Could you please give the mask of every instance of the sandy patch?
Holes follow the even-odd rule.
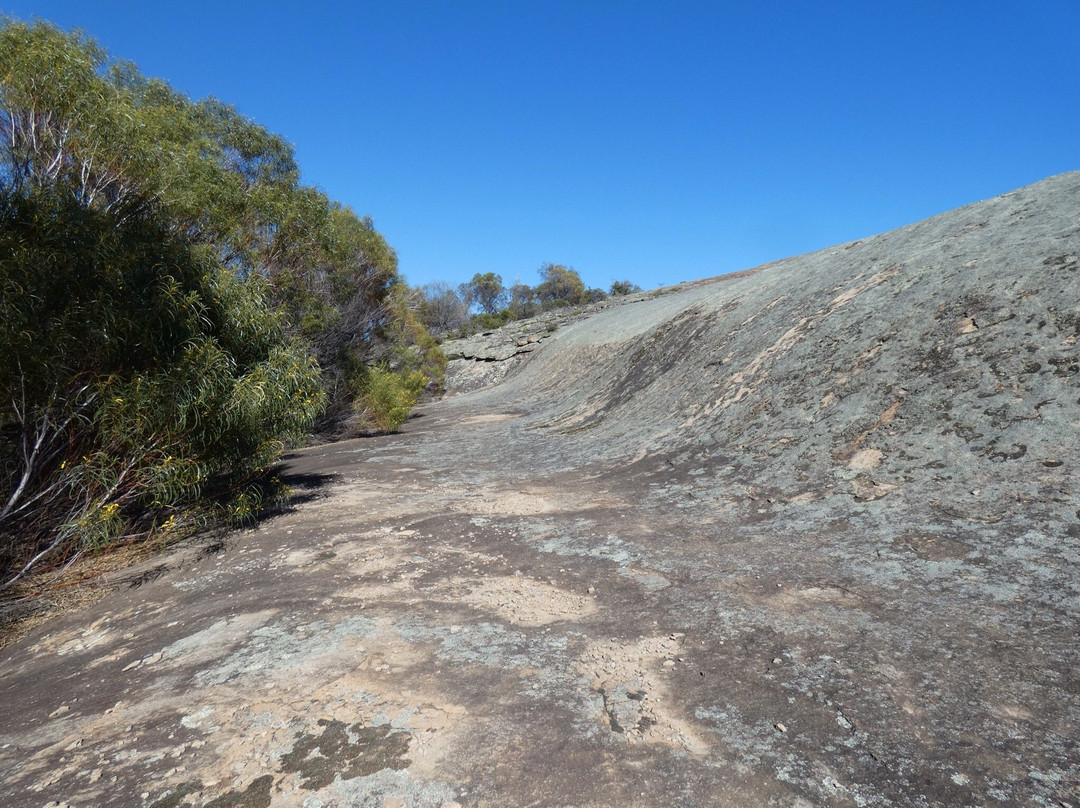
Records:
[[[706,755],[710,747],[699,735],[695,728],[672,708],[663,678],[682,663],[680,634],[664,637],[651,637],[628,643],[597,641],[579,658],[579,671],[590,680],[593,687],[603,698],[604,710],[598,717],[612,732],[621,733],[630,743],[658,743],[680,748],[695,755]]]
[[[884,456],[882,451],[875,449],[863,449],[855,452],[848,462],[848,467],[855,470],[869,471],[877,467],[881,462]]]
[[[451,503],[452,510],[477,515],[530,516],[578,511],[612,504],[609,500],[587,494],[551,490],[533,487],[518,490],[502,491],[489,488],[476,491]]]
[[[859,605],[859,597],[854,593],[838,587],[828,586],[812,586],[803,588],[787,587],[779,591],[775,596],[768,598],[769,603],[786,610],[794,610],[799,611],[816,604],[828,604],[852,607]]]
[[[459,580],[455,583],[464,588],[463,601],[474,608],[495,613],[501,619],[512,624],[528,626],[540,626],[561,621],[579,621],[593,614],[598,610],[593,597],[576,594],[545,583],[518,576],[501,576],[466,582]]]

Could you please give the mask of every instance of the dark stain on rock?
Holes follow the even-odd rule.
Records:
[[[1018,460],[1026,455],[1028,448],[1026,444],[1013,444],[1010,450],[996,450],[994,447],[996,440],[991,443],[989,455],[991,459],[997,461]]]
[[[196,560],[203,560],[218,554],[226,550],[227,548],[225,541],[218,539],[207,544],[200,549]]]
[[[255,778],[244,791],[231,791],[217,797],[204,805],[203,808],[268,808],[271,803],[271,789],[273,782],[273,774]],[[176,789],[153,803],[149,808],[180,808],[187,796],[201,792],[204,786],[198,780],[180,784]]]
[[[198,792],[202,790],[202,784],[198,781],[191,781],[178,786],[172,791],[151,804],[150,808],[177,808],[181,805],[181,801],[190,794]]]
[[[394,731],[390,725],[366,727],[359,722],[347,725],[343,721],[320,719],[318,724],[324,728],[322,735],[302,734],[291,751],[282,758],[283,772],[299,772],[303,779],[300,787],[313,790],[328,786],[338,774],[345,780],[369,775],[384,769],[402,770],[412,763],[407,757],[411,736],[406,731]]]
[[[273,781],[273,775],[264,775],[254,780],[243,792],[229,792],[218,797],[206,804],[203,808],[268,808],[271,803],[271,788]]]
[[[902,536],[893,541],[893,550],[902,551],[906,550],[915,554],[919,558],[926,561],[948,561],[964,559],[971,551],[970,547],[963,542],[944,536],[915,534]]]
[[[127,584],[129,588],[134,589],[158,579],[167,571],[166,565],[161,564],[140,573],[128,579]]]

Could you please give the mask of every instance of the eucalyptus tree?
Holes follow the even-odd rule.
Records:
[[[222,268],[213,251],[179,238],[151,208],[119,218],[115,212],[87,206],[61,186],[59,193],[0,191],[0,411],[0,592],[40,563],[73,557],[111,543],[198,525],[215,514],[242,517],[250,513],[261,493],[254,482],[287,442],[301,438],[322,408],[318,367],[304,348],[285,339],[280,318],[269,304],[260,280],[243,281]]]
[[[609,292],[610,296],[624,296],[642,291],[641,287],[628,280],[617,280],[612,282]]]
[[[362,394],[354,370],[391,352],[382,344],[395,338],[392,290],[399,284],[396,255],[370,222],[302,183],[290,144],[218,100],[192,101],[162,81],[145,77],[130,63],[114,61],[91,38],[46,24],[7,21],[0,28],[0,590],[39,564],[57,562],[116,539],[144,537],[224,511],[236,517],[249,513],[260,489],[252,484],[285,443],[300,438],[323,410],[327,390],[344,399]]]
[[[461,285],[459,292],[461,298],[468,308],[477,308],[481,314],[495,314],[503,308],[507,301],[507,292],[503,285],[501,276],[492,272],[474,274],[471,280]]]
[[[538,311],[539,305],[536,290],[526,284],[516,283],[508,289],[509,300],[507,306],[512,315],[516,320],[534,316]]]
[[[577,271],[570,267],[548,263],[537,270],[542,280],[536,289],[537,297],[542,304],[547,306],[572,305],[586,302],[586,291],[585,286]]]
[[[455,331],[468,321],[468,310],[466,304],[458,293],[446,281],[433,281],[417,289],[418,299],[418,308],[420,317],[427,328],[436,335],[445,335]]]

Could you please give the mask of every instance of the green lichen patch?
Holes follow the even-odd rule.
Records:
[[[401,770],[409,766],[410,761],[407,757],[411,736],[406,732],[393,730],[390,725],[364,726],[360,723],[347,724],[337,720],[320,719],[318,723],[324,728],[320,736],[306,733],[300,736],[292,750],[282,758],[282,770],[287,773],[298,772],[302,776],[301,788],[315,790],[327,786],[340,774],[342,781],[369,775],[385,769]]]

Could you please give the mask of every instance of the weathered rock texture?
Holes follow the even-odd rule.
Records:
[[[323,446],[290,457],[284,472],[303,494],[296,507],[208,552],[194,547],[131,574],[142,586],[118,591],[88,611],[59,618],[3,651],[0,673],[0,803],[14,806],[71,805],[656,806],[1080,806],[1080,499],[1077,495],[1080,419],[1080,174],[1068,174],[880,236],[599,311],[520,347],[515,333],[502,381],[467,370],[500,345],[458,351],[463,393],[427,408],[401,435]]]
[[[588,318],[608,308],[644,301],[668,292],[677,287],[607,299],[596,303],[555,309],[530,318],[514,321],[500,328],[475,334],[469,337],[447,341],[442,346],[450,362],[447,370],[445,387],[446,396],[450,397],[498,383],[519,369],[533,351],[558,329]]]

